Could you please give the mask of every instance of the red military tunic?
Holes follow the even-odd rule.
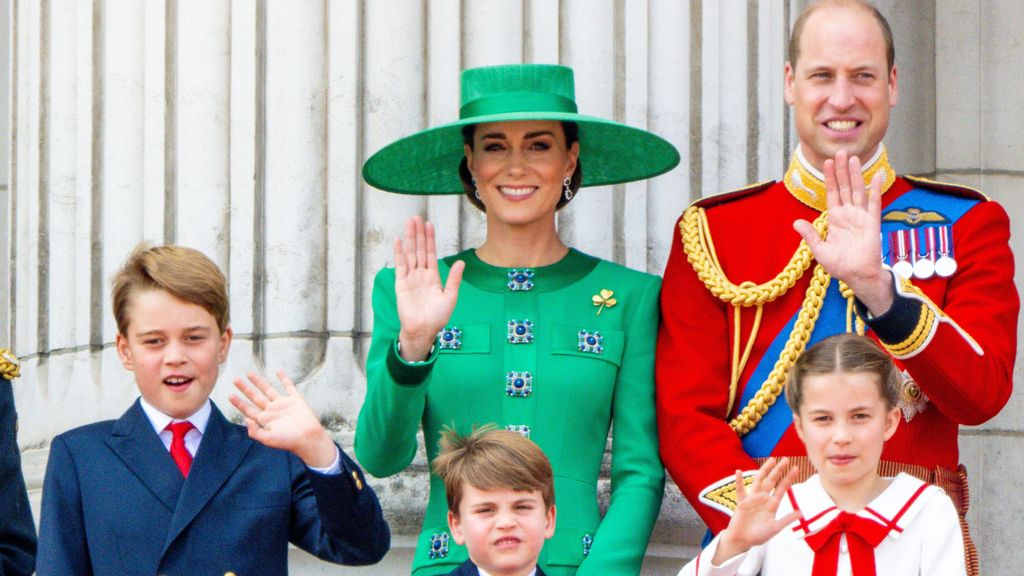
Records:
[[[889,236],[902,229],[926,239],[925,227],[947,228],[957,266],[952,275],[896,282],[897,293],[892,309],[882,316],[867,320],[867,330],[897,358],[920,388],[906,387],[906,418],[884,449],[882,460],[956,471],[958,466],[958,426],[980,424],[997,414],[1011,395],[1019,301],[1013,281],[1013,257],[1009,247],[1009,221],[1003,208],[970,189],[893,176],[883,150],[871,168],[889,171],[883,202],[883,238],[888,249]],[[767,416],[742,438],[729,425],[778,360],[780,347],[792,332],[791,322],[803,304],[815,263],[790,288],[763,306],[760,323],[729,412],[733,347],[738,343],[740,356],[754,324],[756,307],[742,308],[740,330],[734,327],[734,306],[711,293],[689,261],[680,233],[682,217],[663,280],[662,319],[656,361],[658,423],[662,458],[672,477],[707,525],[716,533],[726,526],[731,508],[729,485],[736,469],[755,470],[754,456],[805,456],[782,393]],[[811,172],[795,159],[785,182],[766,184],[697,202],[705,210],[711,249],[721,270],[732,283],[764,283],[784,269],[802,241],[791,225],[796,219],[815,220],[825,198],[807,190],[824,190],[821,182],[809,182]],[[809,344],[844,330],[852,317],[832,280],[833,304],[824,304]],[[895,242],[885,261],[894,265]],[[761,434],[773,424],[777,431]]]

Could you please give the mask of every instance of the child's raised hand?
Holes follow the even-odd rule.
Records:
[[[777,461],[773,458],[769,458],[756,473],[750,486],[746,488],[741,471],[736,471],[737,506],[727,528],[720,536],[713,564],[720,565],[729,559],[769,540],[786,526],[801,516],[795,511],[779,519],[775,518],[780,502],[797,476],[797,469],[789,466],[787,457]]]
[[[337,455],[337,449],[316,415],[288,376],[281,370],[276,375],[284,387],[284,394],[280,393],[259,375],[253,372],[246,373],[251,386],[240,378],[234,380],[235,387],[244,395],[248,402],[233,394],[228,399],[244,416],[249,437],[269,447],[290,451],[295,454],[308,466],[316,468],[326,468],[332,465]]]

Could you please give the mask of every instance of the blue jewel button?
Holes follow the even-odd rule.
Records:
[[[460,349],[462,344],[462,330],[457,327],[451,326],[453,327],[446,327],[438,333],[439,349],[457,350]]]
[[[586,330],[580,330],[578,333],[578,348],[581,352],[597,354],[601,354],[604,350],[603,345],[603,335],[602,337],[598,331],[590,332]]]
[[[589,555],[593,542],[593,537],[589,534],[585,534],[582,539],[583,552],[583,556],[586,557]]]
[[[508,431],[516,432],[520,434],[526,438],[530,438],[531,431],[529,425],[507,425],[503,428]]]
[[[507,286],[510,291],[531,291],[534,286],[533,278],[535,273],[529,269],[510,269],[507,275],[508,281]]]
[[[506,379],[506,385],[505,389],[507,396],[524,398],[532,395],[532,376],[530,372],[524,372],[508,371]]]
[[[507,324],[508,329],[507,334],[508,342],[512,344],[532,343],[533,339],[533,322],[529,320],[510,320]]]
[[[432,534],[428,551],[430,560],[444,558],[448,555],[449,549],[449,536],[447,532],[441,532]]]

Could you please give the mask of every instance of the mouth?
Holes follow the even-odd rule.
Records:
[[[851,455],[845,454],[841,454],[828,457],[829,462],[835,465],[840,466],[844,466],[852,462],[856,457]]]
[[[164,379],[163,383],[175,392],[182,392],[188,389],[191,384],[195,379],[193,378],[175,375],[177,376],[170,376]]]
[[[852,131],[862,125],[862,122],[854,120],[850,120],[829,120],[824,123],[825,127],[834,132],[839,133],[847,133]]]
[[[519,545],[521,541],[518,537],[507,536],[498,539],[494,542],[494,546],[500,549],[504,549],[513,548]]]
[[[512,199],[521,199],[529,196],[537,190],[537,187],[533,186],[520,186],[516,187],[508,186],[499,186],[498,190],[504,197]]]

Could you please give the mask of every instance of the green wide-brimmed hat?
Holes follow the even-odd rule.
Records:
[[[409,194],[455,194],[465,192],[457,170],[464,155],[462,127],[472,124],[525,120],[551,120],[575,122],[579,127],[579,155],[583,168],[582,186],[593,186],[635,181],[668,172],[680,162],[680,155],[672,144],[655,134],[608,120],[578,114],[575,99],[573,71],[567,67],[554,65],[522,64],[469,69],[462,72],[460,119],[456,122],[418,132],[385,146],[366,161],[362,169],[363,179],[373,187],[393,192]]]

